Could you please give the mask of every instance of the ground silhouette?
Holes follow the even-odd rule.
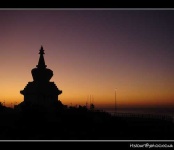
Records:
[[[31,104],[23,105],[20,110],[16,109],[8,108],[0,105],[0,114],[1,120],[0,129],[0,140],[140,140],[138,139],[147,140],[170,140],[174,138],[174,125],[171,119],[163,119],[152,117],[145,116],[141,117],[120,116],[114,116],[106,112],[97,110],[91,110],[86,108],[86,106],[70,107],[65,106],[61,103],[62,106],[57,106],[57,110],[51,111],[40,106]]]

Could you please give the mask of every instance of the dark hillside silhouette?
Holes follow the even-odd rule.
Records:
[[[114,116],[106,112],[101,111],[97,110],[88,110],[85,106],[73,107],[63,107],[60,110],[58,105],[57,107],[57,111],[49,111],[40,105],[28,104],[19,111],[15,109],[10,109],[5,107],[3,111],[0,111],[1,121],[0,128],[1,126],[0,137],[1,140],[65,140],[141,140],[172,140],[174,137],[174,125],[172,120],[168,119],[162,119],[153,117],[143,116],[145,117],[127,116]]]

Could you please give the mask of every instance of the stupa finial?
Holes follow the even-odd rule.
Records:
[[[40,68],[46,68],[47,66],[45,64],[44,56],[43,55],[45,54],[44,51],[42,44],[41,46],[40,53],[39,51],[40,57],[38,63],[39,64],[35,67]]]

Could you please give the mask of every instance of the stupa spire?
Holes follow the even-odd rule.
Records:
[[[39,68],[43,68],[43,69],[47,67],[45,64],[44,55],[44,53],[45,55],[44,50],[42,45],[39,53],[40,55],[40,57],[38,63],[39,64],[35,67]]]
[[[53,75],[53,71],[50,69],[46,68],[47,66],[45,65],[44,54],[45,54],[44,51],[43,46],[41,46],[39,54],[40,54],[39,61],[38,60],[38,65],[36,65],[36,68],[32,69],[31,73],[32,72],[33,79],[34,81],[43,82],[49,82],[49,81]]]

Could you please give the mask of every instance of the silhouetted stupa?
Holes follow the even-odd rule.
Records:
[[[29,104],[27,103],[41,106],[51,109],[54,108],[60,105],[61,102],[58,99],[58,94],[59,96],[62,92],[62,91],[58,89],[54,82],[50,82],[50,78],[51,79],[53,75],[53,71],[47,68],[46,67],[44,57],[44,50],[42,46],[41,45],[40,53],[39,51],[40,57],[38,63],[38,64],[35,69],[34,67],[31,71],[33,79],[33,81],[28,83],[24,89],[19,92],[23,95],[24,95],[24,101],[21,103]]]

